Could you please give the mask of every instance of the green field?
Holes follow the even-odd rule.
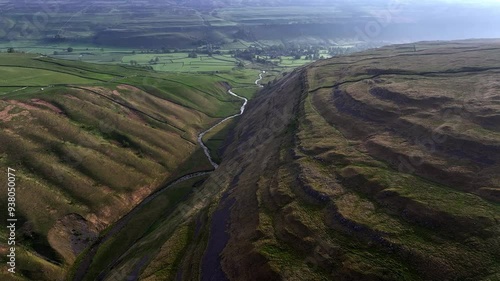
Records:
[[[187,53],[174,53],[176,54],[164,55],[142,54],[126,56],[122,58],[122,63],[130,63],[130,61],[135,61],[141,65],[152,65],[153,69],[158,71],[175,72],[227,72],[233,70],[238,65],[238,61],[233,58],[219,55],[209,56],[199,56],[196,58],[189,58]],[[149,63],[152,59],[155,63]]]
[[[87,79],[69,74],[54,71],[44,70],[39,69],[35,70],[27,68],[19,67],[12,67],[0,66],[0,86],[20,85],[25,86],[44,86],[54,84],[88,84],[96,81],[95,80]]]

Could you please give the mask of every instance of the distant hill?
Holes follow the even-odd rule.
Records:
[[[234,7],[249,6],[280,6],[287,5],[300,6],[323,5],[329,5],[333,4],[332,1],[324,0],[313,0],[309,1],[297,0],[273,0],[269,1],[257,0],[179,0],[174,2],[177,4],[198,8],[199,7],[205,7],[216,8],[232,6]]]
[[[472,5],[466,2],[428,1],[406,1],[402,2],[353,0],[347,1],[259,1],[194,0],[190,1],[116,1],[112,0],[90,1],[59,0],[47,2],[32,1],[5,1],[0,3],[0,44],[10,43],[15,46],[19,44],[77,44],[137,48],[195,48],[206,42],[218,45],[231,42],[235,39],[247,39],[238,37],[239,28],[251,29],[254,34],[252,38],[257,44],[272,45],[286,44],[300,41],[303,45],[312,44],[332,45],[339,42],[353,45],[368,42],[412,42],[422,40],[443,40],[473,38],[488,38],[500,36],[499,30],[491,27],[500,25],[499,3],[491,2]],[[459,21],[457,15],[462,15]]]

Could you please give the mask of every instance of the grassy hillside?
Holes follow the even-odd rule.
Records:
[[[145,255],[138,253],[139,245],[106,275],[109,281],[118,273],[136,277],[139,270],[143,280],[253,280],[498,280],[500,273],[499,255],[500,231],[499,179],[500,143],[498,123],[500,89],[497,82],[500,44],[494,41],[464,41],[460,42],[421,43],[415,46],[398,45],[336,59],[325,60],[292,72],[255,98],[230,135],[231,142],[225,151],[220,167],[176,210],[163,220],[162,226],[141,241],[149,245],[163,232],[163,246]]]
[[[190,172],[211,169],[210,165],[197,144],[197,134],[222,118],[239,111],[240,101],[228,95],[224,80],[217,76],[177,74],[167,75],[132,67],[87,64],[22,54],[0,54],[0,166],[3,171],[10,167],[17,171],[18,264],[17,273],[20,280],[59,280],[87,245],[96,239],[98,234],[130,210],[144,198],[172,179]],[[7,230],[3,227],[0,231],[1,252],[6,251]],[[4,191],[0,196],[0,206],[6,206],[7,195]],[[2,278],[13,278],[2,265]],[[0,181],[7,182],[6,172],[1,172]],[[1,219],[5,222],[7,214],[2,212]],[[179,195],[169,197],[174,203]],[[2,264],[6,257],[2,254]]]

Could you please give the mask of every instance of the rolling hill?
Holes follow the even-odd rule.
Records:
[[[214,276],[229,280],[496,280],[500,277],[499,251],[500,185],[500,130],[498,126],[500,107],[500,86],[497,81],[500,58],[500,45],[498,41],[475,42],[465,41],[449,43],[425,43],[414,45],[397,45],[342,58],[322,61],[295,71],[256,98],[234,132],[234,141],[226,151],[220,168],[211,178],[231,170],[231,176],[211,214],[211,224],[206,227],[210,234],[206,250],[201,260],[202,281]]]
[[[226,93],[228,85],[215,76],[174,74],[168,75],[133,67],[90,64],[52,59],[47,57],[21,54],[0,54],[0,128],[0,166],[5,172],[9,166],[17,171],[17,210],[18,276],[20,280],[60,280],[77,257],[87,246],[98,238],[99,234],[124,215],[145,198],[171,181],[187,173],[213,169],[197,143],[197,134],[224,117],[239,111],[240,101]],[[0,229],[1,253],[7,252],[7,230]],[[7,206],[7,192],[0,195],[1,206]],[[2,278],[12,278],[2,266]],[[7,183],[7,173],[1,172],[0,180]],[[6,221],[8,214],[2,211],[1,220]],[[177,195],[168,198],[173,205]],[[2,253],[2,264],[6,257]]]

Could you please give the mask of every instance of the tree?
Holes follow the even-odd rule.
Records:
[[[188,54],[188,58],[197,58],[198,56],[195,52],[191,52]]]
[[[58,55],[60,53],[58,51],[54,51],[53,54],[54,55]]]
[[[15,51],[13,47],[9,47],[7,50],[8,53],[14,53]]]
[[[73,52],[73,48],[72,47],[68,47],[67,50],[67,52]]]
[[[159,60],[159,57],[155,57],[155,62],[159,62],[160,58]]]

